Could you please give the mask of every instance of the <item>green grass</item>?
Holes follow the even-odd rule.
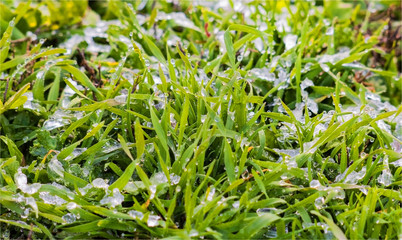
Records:
[[[398,1],[354,2],[328,1],[287,1],[211,2],[174,1],[170,2],[78,1],[16,3],[7,0],[1,4],[0,47],[0,238],[61,239],[169,238],[174,239],[262,239],[269,238],[292,239],[397,239],[402,237],[401,222],[402,182],[401,53],[399,28],[401,16]]]

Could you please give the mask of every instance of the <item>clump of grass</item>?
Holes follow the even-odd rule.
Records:
[[[353,2],[275,1],[242,3],[136,2],[111,1],[106,2],[64,1],[60,3],[21,3],[16,7],[7,3],[3,5],[0,48],[1,53],[0,152],[0,226],[2,238],[67,238],[71,239],[110,238],[206,238],[222,239],[283,238],[345,239],[368,238],[401,238],[401,143],[402,139],[400,57],[400,46],[398,5],[391,2]]]

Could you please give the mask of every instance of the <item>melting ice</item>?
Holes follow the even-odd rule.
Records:
[[[103,198],[100,202],[103,205],[109,205],[113,208],[119,205],[124,201],[124,197],[120,192],[118,188],[114,188],[116,189],[113,189],[112,195],[108,195]]]
[[[40,183],[28,184],[27,181],[27,177],[24,173],[23,174],[19,168],[18,171],[14,176],[15,182],[18,188],[23,192],[29,194],[33,194],[37,192],[40,189],[41,185]]]

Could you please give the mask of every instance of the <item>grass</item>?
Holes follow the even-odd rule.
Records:
[[[6,1],[1,5],[0,78],[1,101],[0,106],[0,229],[2,238],[67,239],[165,238],[170,239],[262,239],[269,238],[292,239],[394,239],[401,238],[402,166],[401,90],[400,7],[397,2],[285,1],[216,2],[104,1],[20,2]]]

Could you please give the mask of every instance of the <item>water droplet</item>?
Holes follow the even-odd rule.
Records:
[[[325,34],[329,36],[335,35],[334,34],[334,28],[333,27],[329,27],[326,32]]]
[[[36,76],[37,79],[42,79],[44,76],[45,75],[45,71],[39,71]]]
[[[206,199],[207,201],[211,201],[213,200],[213,196],[214,196],[216,190],[214,186],[212,186],[211,185],[210,190],[207,196],[206,195]]]
[[[45,39],[40,39],[39,43],[42,44],[47,40]]]
[[[69,202],[66,207],[68,210],[72,210],[76,208],[77,208],[78,205],[74,202]]]
[[[317,189],[322,186],[318,180],[312,180],[310,183],[310,187],[313,188]]]
[[[150,64],[149,60],[145,60],[146,61],[144,61],[147,68],[148,66],[149,68]]]
[[[240,54],[237,58],[237,62],[238,60],[239,62],[243,60],[243,56],[241,55]]]
[[[286,50],[288,50],[296,46],[297,40],[297,35],[289,34],[285,36],[283,40],[284,41]]]
[[[189,234],[190,237],[195,237],[199,235],[198,231],[194,229],[192,229]]]
[[[260,216],[261,216],[267,213],[274,213],[278,210],[275,208],[260,208],[256,210],[257,215]]]
[[[238,201],[236,201],[232,204],[233,208],[238,209],[240,206],[240,202]]]
[[[67,213],[66,215],[62,216],[62,220],[68,224],[74,223],[76,221],[76,217],[75,214],[71,213]]]
[[[15,23],[14,19],[10,21],[9,24],[10,27],[14,27]]]
[[[317,209],[321,209],[323,207],[325,200],[323,197],[318,197],[315,201],[314,203],[317,208]]]
[[[320,62],[320,66],[324,72],[329,72],[330,71],[330,67],[328,65],[324,64],[321,64]]]

